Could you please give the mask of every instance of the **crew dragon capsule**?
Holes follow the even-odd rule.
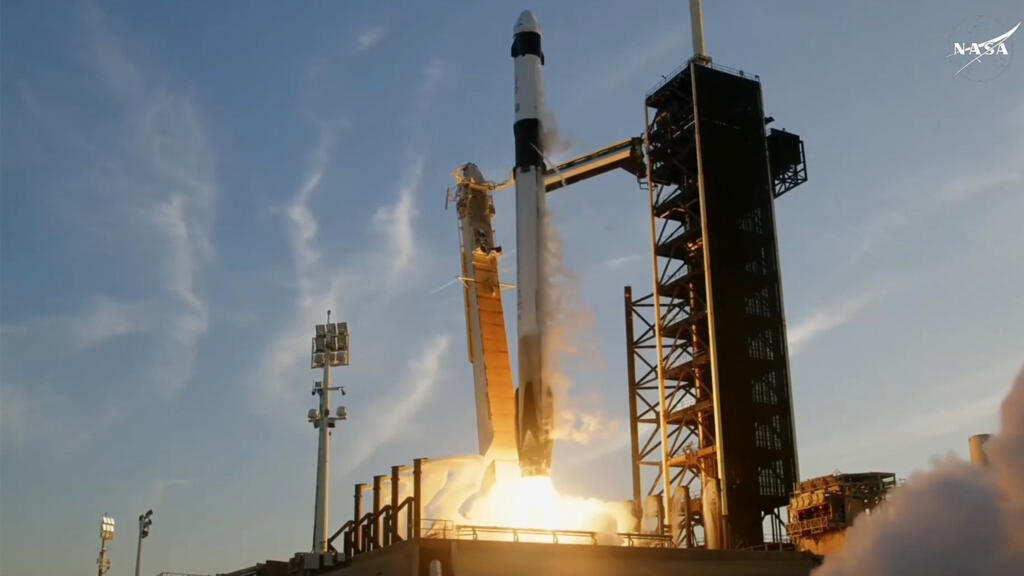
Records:
[[[515,165],[518,331],[517,443],[522,476],[549,475],[553,444],[553,396],[550,382],[545,381],[545,348],[543,324],[549,295],[544,294],[547,275],[544,253],[545,241],[543,219],[545,210],[544,157],[541,135],[543,102],[541,28],[533,12],[523,11],[515,25],[511,55],[514,59],[515,79]]]

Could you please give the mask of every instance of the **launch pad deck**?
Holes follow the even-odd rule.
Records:
[[[400,542],[388,547],[358,555],[348,565],[320,573],[326,576],[427,576],[433,574],[448,576],[575,576],[583,574],[593,576],[660,576],[666,574],[684,574],[691,576],[806,576],[818,565],[816,557],[807,553],[791,551],[738,551],[645,547],[442,539],[424,538]]]

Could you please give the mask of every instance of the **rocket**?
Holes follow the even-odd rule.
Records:
[[[544,292],[546,288],[544,223],[545,203],[544,160],[541,136],[541,112],[543,105],[541,29],[535,16],[529,11],[523,11],[515,25],[511,55],[514,59],[515,79],[515,166],[514,171],[516,204],[518,375],[516,433],[520,465],[523,476],[549,475],[553,444],[553,398],[550,382],[545,382],[544,309],[548,301]]]

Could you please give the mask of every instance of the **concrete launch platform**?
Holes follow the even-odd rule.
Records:
[[[788,551],[734,551],[664,548],[462,540],[421,539],[401,542],[388,547],[356,556],[348,566],[321,574],[333,576],[506,576],[660,576],[684,574],[688,576],[807,576],[818,564],[816,557],[807,553]]]

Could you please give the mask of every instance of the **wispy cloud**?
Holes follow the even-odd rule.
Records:
[[[437,59],[431,59],[423,69],[423,76],[419,91],[420,102],[421,100],[428,97],[438,88],[445,77],[447,72],[447,68],[443,60]]]
[[[788,329],[788,344],[790,354],[795,356],[807,347],[812,341],[829,332],[837,329],[851,322],[859,315],[872,305],[894,294],[903,287],[902,282],[894,281],[875,286],[817,310]]]
[[[172,391],[184,386],[191,378],[198,351],[198,342],[208,329],[209,313],[206,304],[196,293],[197,270],[198,266],[196,248],[190,235],[190,225],[187,219],[184,196],[176,195],[155,209],[154,219],[160,230],[166,235],[167,255],[166,274],[170,291],[178,301],[179,309],[170,319],[170,340],[163,345],[166,352],[162,359],[166,369],[161,371],[165,385]]]
[[[384,37],[386,33],[386,29],[382,26],[377,26],[366,30],[359,34],[356,39],[356,50],[360,52],[368,50],[377,45]]]
[[[0,384],[0,447],[5,449],[20,446],[31,446],[32,450],[60,458],[66,458],[77,454],[120,421],[125,414],[119,404],[107,404],[99,413],[83,412],[68,396],[56,393],[49,387],[34,382],[30,387],[22,383],[6,383]],[[69,435],[68,429],[75,432]]]
[[[388,242],[368,242],[369,250],[355,254],[348,264],[330,263],[327,255],[316,250],[319,226],[310,203],[324,180],[331,148],[329,136],[321,138],[311,157],[303,183],[288,211],[289,234],[297,276],[296,313],[272,340],[267,358],[269,363],[259,373],[259,381],[265,386],[262,400],[269,406],[304,402],[303,396],[294,393],[294,380],[297,375],[309,373],[304,354],[312,325],[323,320],[324,311],[330,307],[349,312],[340,317],[368,328],[358,335],[369,342],[365,354],[372,356],[375,341],[386,347],[393,344],[385,342],[387,330],[376,330],[390,325],[386,319],[378,317],[372,324],[359,324],[359,303],[387,301],[394,283],[376,270],[390,257],[392,274],[400,274],[403,268],[408,267],[413,256],[415,211],[413,195],[422,170],[422,162],[416,162],[393,204],[380,207],[373,232],[384,234]],[[444,356],[449,348],[450,336],[442,334],[429,339],[421,353],[408,363],[404,374],[389,375],[387,371],[373,370],[382,381],[384,401],[354,411],[352,425],[365,416],[389,420],[364,442],[354,445],[354,454],[345,458],[347,472],[366,461],[379,446],[392,440],[404,423],[413,418],[431,396],[441,374]],[[412,281],[414,276],[404,275],[405,281]],[[394,377],[394,384],[390,386],[385,381]],[[376,227],[387,223],[386,230]]]
[[[216,184],[214,155],[208,146],[202,121],[193,103],[181,93],[164,87],[167,83],[149,78],[152,67],[139,64],[111,30],[105,17],[95,6],[88,10],[95,66],[115,100],[120,103],[125,121],[127,148],[111,149],[108,161],[129,184],[124,204],[134,207],[132,218],[151,222],[151,237],[163,250],[162,269],[155,271],[163,275],[167,298],[158,298],[145,314],[168,328],[163,334],[154,376],[164,392],[173,392],[187,384],[193,376],[199,341],[208,330],[209,309],[200,292],[202,271],[214,258],[212,235],[218,190]],[[110,325],[114,335],[128,328],[123,323]]]
[[[441,334],[433,337],[422,351],[408,363],[405,374],[400,381],[402,384],[394,388],[392,393],[368,409],[368,418],[375,422],[375,433],[362,436],[361,441],[355,443],[351,453],[345,460],[345,473],[353,470],[365,462],[375,451],[395,438],[399,431],[405,427],[431,396],[443,372],[443,360],[450,346],[450,335]]]
[[[62,437],[57,455],[61,457],[69,457],[80,452],[84,448],[91,444],[99,437],[114,427],[126,415],[120,405],[114,404],[107,404],[100,413],[89,415],[74,426],[75,434],[68,435],[62,430],[57,431]]]
[[[801,452],[813,455],[815,461],[831,461],[848,469],[860,466],[872,466],[879,458],[888,459],[904,455],[908,447],[922,445],[933,439],[954,433],[966,438],[969,433],[992,429],[998,418],[1001,402],[1006,396],[1008,384],[1015,373],[1021,371],[1021,359],[1018,355],[1005,358],[991,358],[976,362],[967,371],[954,374],[944,380],[929,382],[929,389],[935,393],[923,400],[912,410],[900,407],[878,410],[876,416],[893,424],[882,429],[868,428],[853,439],[845,437],[840,440],[839,435],[813,438],[802,445]],[[969,400],[953,403],[938,401],[962,389],[966,381],[970,383],[972,393]]]
[[[76,344],[80,348],[90,348],[100,346],[113,339],[136,332],[141,329],[138,306],[132,304],[116,301],[106,297],[97,297],[89,309],[81,316],[74,320],[73,329]]]
[[[414,159],[405,180],[399,188],[397,201],[393,204],[380,207],[376,212],[373,219],[374,228],[386,237],[389,247],[390,269],[393,278],[407,272],[414,260],[415,251],[414,234],[414,223],[418,214],[415,202],[415,197],[419,190],[424,168],[424,160],[421,156]]]
[[[606,73],[599,75],[600,81],[596,87],[595,92],[602,96],[606,96],[625,87],[646,69],[665,56],[678,51],[685,43],[684,38],[675,30],[667,30],[661,33],[647,36],[644,44],[636,45],[618,54],[609,65],[604,67]],[[640,82],[649,82],[646,78]]]
[[[641,261],[646,257],[642,254],[630,254],[630,255],[615,257],[609,259],[604,262],[604,267],[612,271],[621,269],[635,262]]]
[[[1015,195],[1024,187],[1024,171],[1016,169],[1017,159],[1024,154],[1024,143],[1015,143],[1005,147],[1005,155],[997,155],[984,165],[969,169],[966,173],[942,174],[932,170],[926,175],[911,179],[909,183],[900,183],[883,205],[867,214],[859,221],[854,221],[852,230],[858,238],[847,258],[846,267],[852,267],[867,257],[877,253],[884,246],[893,244],[901,234],[928,232],[931,228],[942,229],[935,224],[944,220],[960,220],[964,204],[986,198]],[[1019,128],[1024,122],[1024,112],[1020,118],[1011,118]]]
[[[307,309],[312,303],[314,286],[313,281],[318,269],[321,257],[315,242],[318,231],[318,223],[310,208],[311,197],[319,187],[324,177],[329,156],[332,150],[334,137],[331,131],[325,129],[320,132],[316,146],[308,160],[307,171],[302,184],[293,201],[288,208],[289,228],[289,235],[299,281],[300,305]]]
[[[951,182],[943,192],[943,200],[950,205],[959,204],[973,200],[982,195],[1002,190],[1018,192],[1024,188],[1024,173],[1011,171],[986,173],[971,179],[963,179]]]
[[[268,406],[285,400],[292,387],[291,381],[301,368],[303,361],[301,351],[305,350],[312,325],[323,322],[326,310],[338,304],[343,276],[337,267],[326,271],[321,264],[322,256],[317,246],[319,225],[311,205],[314,196],[324,180],[336,135],[330,128],[323,128],[320,133],[315,146],[308,158],[306,170],[298,190],[287,208],[286,234],[289,240],[296,280],[295,313],[273,338],[260,371],[261,376],[255,381],[263,387],[262,401]]]
[[[175,488],[189,486],[194,484],[198,481],[193,478],[167,478],[156,480],[153,485],[151,500],[154,509],[160,507],[164,502],[164,498],[165,494]]]
[[[368,251],[351,253],[347,263],[328,260],[317,247],[321,240],[319,223],[312,204],[327,175],[336,134],[325,129],[321,133],[308,161],[301,185],[287,209],[287,229],[296,275],[296,313],[275,337],[269,353],[264,378],[267,393],[264,399],[271,403],[282,400],[291,390],[289,382],[302,366],[301,352],[308,344],[309,331],[314,324],[323,322],[326,310],[352,306],[357,302],[390,297],[395,291],[395,278],[408,275],[416,269],[416,217],[415,196],[419,190],[424,164],[422,157],[414,160],[392,203],[380,206],[375,213],[370,231],[384,237],[384,242],[367,242]],[[382,262],[388,263],[388,273],[382,275],[379,270]]]
[[[286,213],[285,226],[295,273],[294,309],[268,341],[267,350],[252,380],[257,384],[257,410],[277,413],[283,402],[297,407],[306,400],[295,392],[295,381],[310,374],[305,354],[313,324],[324,322],[326,310],[331,309],[335,318],[347,321],[360,342],[380,342],[381,346],[366,345],[359,358],[393,356],[388,349],[398,344],[414,348],[423,342],[409,334],[395,335],[393,327],[423,307],[421,301],[403,301],[404,294],[421,294],[431,252],[422,248],[417,229],[418,201],[427,161],[418,137],[423,119],[429,117],[430,102],[444,78],[445,65],[434,58],[423,65],[418,82],[410,93],[407,150],[399,172],[406,171],[388,199],[374,209],[366,229],[350,226],[344,232],[349,251],[324,251],[317,247],[336,240],[337,229],[321,230],[322,191],[343,180],[333,172],[332,156],[342,132],[337,128],[346,122],[318,122],[318,135]],[[346,374],[386,390],[393,375],[379,369],[367,371],[353,362]]]
[[[24,442],[32,427],[36,426],[40,419],[41,401],[39,395],[31,395],[22,388],[5,383],[0,385],[0,446],[13,446]]]

